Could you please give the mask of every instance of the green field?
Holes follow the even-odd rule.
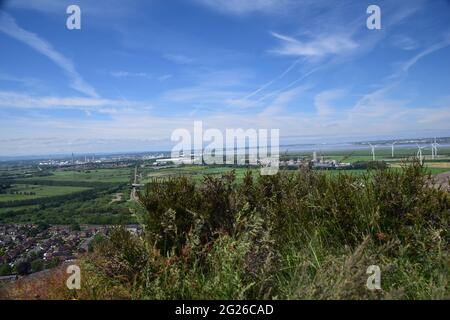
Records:
[[[15,168],[14,173],[17,178],[13,178],[9,169],[3,183],[8,186],[0,196],[0,223],[34,223],[43,222],[54,224],[86,223],[91,224],[115,224],[135,222],[130,214],[127,201],[130,193],[129,186],[134,168],[118,168],[108,169],[96,168],[88,170],[65,170],[57,169],[37,172],[33,175],[25,175],[25,170],[29,171],[28,167],[21,172]],[[117,193],[124,193],[124,198],[120,201],[112,202]]]
[[[0,215],[5,212],[16,212],[18,211],[30,209],[30,210],[34,209],[38,209],[39,207],[39,205],[24,205],[26,206],[12,207],[0,208]]]
[[[10,201],[14,201],[30,199],[36,199],[46,197],[58,196],[65,195],[82,191],[88,190],[88,188],[79,187],[61,186],[52,186],[36,185],[18,184],[14,184],[8,191],[13,193],[0,194],[0,202]]]
[[[72,181],[95,182],[120,183],[125,183],[130,181],[131,174],[133,169],[129,168],[118,168],[116,169],[99,169],[91,170],[69,171],[54,171],[50,176],[39,177],[39,180],[64,181]],[[31,177],[30,180],[35,179],[34,177]]]
[[[449,172],[450,170],[449,168],[428,168],[429,172],[434,175],[446,172]]]
[[[143,173],[143,179],[140,180],[141,183],[147,183],[157,178],[167,178],[179,176],[188,176],[192,177],[196,181],[202,181],[206,175],[219,175],[224,174],[235,170],[236,178],[239,182],[243,178],[248,169],[244,167],[240,167],[236,168],[234,167],[192,166],[183,166],[181,167],[175,168],[159,169],[155,170],[147,171]],[[256,168],[249,169],[253,171],[259,170]]]
[[[142,183],[148,183],[155,179],[176,177],[177,176],[186,176],[191,177],[196,181],[201,183],[206,175],[221,175],[235,170],[236,179],[239,183],[243,178],[248,169],[244,167],[218,167],[196,166],[184,166],[182,167],[153,170],[143,173],[144,178],[139,181]],[[369,171],[362,169],[361,170],[355,169],[351,169],[347,170],[321,170],[322,173],[333,176],[336,175],[343,174],[360,175],[365,174]],[[434,167],[428,168],[431,174],[437,174],[450,171],[450,167],[446,167],[446,163],[444,162],[442,167]],[[254,167],[250,169],[253,173],[259,173],[259,169]],[[398,163],[398,168],[400,170],[401,162]],[[280,168],[280,170],[285,170],[287,169]],[[288,170],[294,172],[296,170]]]

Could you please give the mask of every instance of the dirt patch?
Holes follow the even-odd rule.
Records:
[[[111,200],[110,204],[113,204],[111,203],[122,201],[123,195],[123,193],[117,193],[113,196],[115,197]]]
[[[450,191],[450,172],[444,172],[446,173],[441,173],[433,176],[433,181],[432,185],[437,188],[439,188],[439,187],[444,189]]]
[[[67,295],[68,289],[64,286],[69,275],[66,273],[67,263],[64,264],[56,268],[43,271],[23,277],[20,277],[18,280],[3,284],[0,288],[0,299],[5,300],[44,300],[59,299]]]

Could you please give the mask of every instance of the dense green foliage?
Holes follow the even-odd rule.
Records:
[[[119,192],[128,192],[127,188],[123,185],[110,186],[107,187],[97,188],[61,196],[49,197],[28,200],[32,206],[8,207],[0,209],[0,223],[26,223],[73,224],[124,224],[136,222],[131,215],[125,201],[110,203],[114,193]],[[27,201],[23,199],[21,202]]]
[[[9,264],[1,264],[0,267],[0,276],[7,276],[11,275],[13,271]]]
[[[45,261],[41,259],[36,259],[31,262],[31,272],[33,273],[41,271],[45,268]]]
[[[0,223],[23,223],[76,224],[123,224],[136,223],[135,219],[130,213],[128,199],[130,192],[129,184],[131,180],[132,168],[120,167],[105,169],[93,167],[86,169],[68,170],[56,169],[41,171],[32,171],[29,167],[17,165],[13,167],[0,169]],[[117,194],[123,194],[119,198]]]
[[[0,194],[2,194],[6,193],[11,186],[11,184],[7,181],[0,181]]]
[[[31,263],[25,260],[21,261],[20,261],[15,264],[15,269],[18,275],[26,275],[30,273],[31,269]]]
[[[348,299],[405,298],[411,299],[450,298],[450,195],[445,191],[430,187],[429,178],[422,167],[415,163],[401,170],[379,169],[363,176],[342,174],[334,176],[303,169],[294,174],[283,172],[273,176],[254,176],[250,171],[238,185],[232,172],[220,177],[206,177],[201,185],[186,177],[151,182],[140,196],[143,208],[139,214],[145,231],[142,237],[133,235],[121,228],[116,229],[109,238],[98,243],[93,254],[83,262],[85,284],[77,296],[81,298],[208,299]],[[382,272],[382,290],[372,292],[366,288],[367,268],[371,265],[378,265]]]

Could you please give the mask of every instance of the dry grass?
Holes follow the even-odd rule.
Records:
[[[53,300],[70,299],[75,296],[65,287],[65,284],[68,276],[66,273],[65,265],[60,267],[42,272],[26,277],[24,277],[14,282],[6,283],[0,291],[0,299],[25,300]]]

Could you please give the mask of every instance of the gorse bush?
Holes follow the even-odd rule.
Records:
[[[432,187],[431,178],[417,162],[400,170],[382,169],[372,170],[361,176],[342,174],[332,176],[307,169],[296,171],[282,171],[272,176],[257,176],[249,171],[238,185],[233,172],[222,176],[207,176],[200,185],[185,177],[150,182],[140,196],[141,210],[135,211],[145,229],[142,236],[132,235],[122,228],[115,229],[110,238],[98,244],[83,264],[87,280],[78,294],[80,298],[207,299],[309,299],[450,298],[450,197],[448,192]],[[366,288],[367,277],[366,270],[369,265],[378,265],[382,272],[382,290],[371,291]]]

